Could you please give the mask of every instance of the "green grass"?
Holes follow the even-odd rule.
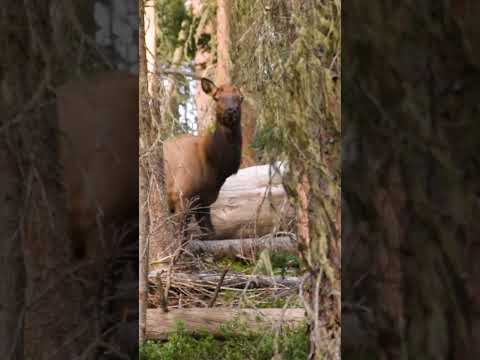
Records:
[[[277,251],[279,252],[274,252],[270,255],[273,268],[282,270],[286,268],[296,268],[296,269],[300,268],[300,261],[298,257],[294,255],[287,252]]]
[[[303,303],[298,296],[290,296],[278,297],[272,296],[267,298],[263,302],[255,304],[256,309],[257,308],[295,308],[302,307]]]
[[[140,360],[243,360],[247,359],[256,360],[271,360],[276,347],[283,360],[306,360],[308,352],[308,342],[305,327],[285,331],[277,337],[272,331],[260,334],[254,334],[233,322],[222,329],[222,340],[218,339],[206,332],[195,337],[188,334],[182,324],[178,324],[177,329],[169,336],[168,341],[162,343],[149,340],[140,347]]]
[[[249,261],[247,261],[236,259],[222,258],[224,259],[222,259],[215,263],[215,266],[221,268],[229,268],[230,271],[234,272],[243,273],[245,274],[252,273],[255,267],[255,264]]]
[[[298,257],[287,252],[271,252],[265,250],[258,254],[258,258],[256,261],[252,261],[236,259],[224,258],[216,262],[215,265],[222,268],[228,267],[230,271],[248,274],[255,273],[269,275],[273,272],[274,275],[279,275],[287,273],[285,272],[297,271],[300,267],[300,261]]]
[[[298,257],[287,252],[271,252],[266,250],[257,254],[257,259],[253,261],[238,259],[224,258],[216,262],[215,266],[222,268],[229,268],[231,272],[246,274],[256,274],[268,276],[274,275],[279,276],[296,276],[300,271],[300,261]],[[261,299],[249,297],[242,297],[242,306],[248,308],[269,308],[300,307],[304,304],[297,298],[290,296],[278,296],[274,294],[265,293]],[[219,294],[219,298],[224,302],[229,303],[241,298],[242,291],[224,290]]]

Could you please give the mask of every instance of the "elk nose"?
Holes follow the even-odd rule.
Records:
[[[236,115],[237,111],[237,110],[233,108],[230,108],[226,110],[226,115],[230,117],[234,117]]]

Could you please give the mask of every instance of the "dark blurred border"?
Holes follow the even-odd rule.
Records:
[[[343,120],[342,233],[342,359],[480,359],[480,224],[477,218],[480,210],[480,131],[478,98],[480,94],[480,34],[477,30],[480,3],[475,1],[367,1],[347,0],[342,3],[342,114]]]
[[[89,81],[98,72],[125,71],[137,76],[138,68],[138,2],[130,0],[86,0],[81,2],[42,0],[13,1],[2,7],[0,14],[0,113],[0,197],[2,206],[0,212],[0,271],[3,275],[0,285],[0,353],[3,359],[135,359],[138,355],[138,203],[132,200],[127,219],[111,230],[129,239],[117,243],[115,250],[92,258],[76,258],[72,247],[73,235],[69,223],[63,174],[65,164],[60,161],[61,148],[57,104],[60,86],[71,81]],[[138,146],[132,146],[137,161],[127,164],[124,172],[137,174],[131,182],[138,181]],[[107,187],[123,180],[115,177],[103,176]],[[91,140],[103,137],[96,128],[90,133]],[[108,217],[100,211],[96,220]],[[123,194],[138,199],[138,188],[135,194]],[[132,102],[138,102],[138,92]]]

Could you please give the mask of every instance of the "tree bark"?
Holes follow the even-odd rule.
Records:
[[[149,261],[151,265],[156,264],[162,266],[169,262],[181,242],[176,239],[174,228],[170,221],[164,179],[163,141],[166,137],[168,125],[176,121],[175,115],[178,111],[178,103],[175,98],[176,84],[173,76],[168,76],[165,87],[162,79],[156,83],[156,91],[151,100],[158,102],[160,110],[156,111],[148,102],[148,93],[144,98],[146,111],[150,109],[151,120],[149,120],[150,125],[142,127],[141,137],[145,139],[145,153],[148,164],[149,174],[148,208],[150,221],[149,234],[149,250],[150,254]],[[174,50],[172,62],[173,67],[179,66],[183,58],[183,45]],[[184,22],[178,36],[180,44],[184,41],[187,35],[186,23]]]
[[[17,23],[12,23],[7,12],[1,12],[0,21],[4,24],[10,24],[5,29],[4,37],[18,36],[22,41],[14,42],[8,42],[0,55],[0,61],[8,70],[1,81],[1,86],[4,90],[0,102],[0,107],[4,114],[0,121],[0,167],[2,171],[0,182],[0,200],[2,204],[0,208],[0,272],[5,275],[0,284],[0,353],[14,360],[24,360],[24,313],[26,280],[23,255],[20,217],[23,209],[24,191],[22,185],[23,179],[20,170],[16,153],[21,135],[17,128],[11,128],[9,124],[22,103],[21,99],[25,98],[24,89],[10,86],[20,81],[25,81],[23,74],[23,68],[19,66],[16,57],[23,53],[23,42],[28,40],[26,19],[21,17],[17,18]],[[24,31],[17,31],[16,28],[24,28]],[[17,6],[15,10],[20,11]]]
[[[2,204],[0,211],[0,233],[3,237],[0,241],[0,271],[5,275],[0,284],[1,305],[0,310],[0,353],[5,354],[9,358],[16,360],[23,359],[23,318],[25,282],[24,266],[22,252],[19,221],[22,207],[22,201],[20,185],[22,180],[16,161],[12,146],[15,138],[8,132],[1,131],[0,136],[0,167],[2,171],[2,177],[0,181],[0,197]],[[0,123],[0,127],[7,125],[5,121]],[[7,115],[3,120],[10,119]]]
[[[210,25],[206,25],[202,35],[214,35],[216,39],[216,46],[215,67],[214,71],[207,65],[212,56],[210,48],[208,52],[201,48],[198,54],[199,60],[203,63],[207,61],[205,70],[200,71],[201,76],[214,77],[214,82],[218,85],[231,84],[231,72],[230,43],[229,10],[230,4],[229,0],[217,0],[217,14],[215,24],[215,32],[214,34]],[[199,133],[212,130],[209,128],[214,124],[215,118],[215,114],[214,110],[215,106],[213,99],[202,91],[198,85],[196,98],[197,100],[198,122]]]
[[[256,154],[252,146],[254,140],[256,127],[256,119],[258,111],[256,107],[255,100],[247,94],[244,94],[246,97],[242,105],[242,153],[241,168],[251,167],[257,164]]]
[[[71,257],[71,245],[66,240],[67,236],[64,197],[58,186],[58,164],[56,148],[43,140],[55,138],[55,127],[52,123],[52,115],[40,112],[30,117],[32,121],[24,131],[30,135],[24,137],[25,144],[34,147],[36,156],[31,157],[31,151],[24,148],[24,154],[29,154],[25,160],[24,170],[27,175],[24,185],[28,190],[25,213],[23,248],[27,282],[26,303],[29,310],[26,314],[25,354],[27,359],[61,359],[70,358],[77,343],[68,344],[69,337],[75,332],[81,313],[80,294],[76,288],[77,284],[70,279]],[[58,311],[64,316],[58,317]],[[37,124],[44,124],[43,128]],[[50,304],[55,304],[54,309]]]
[[[155,2],[152,0],[143,0],[144,6],[144,24],[143,22],[145,37],[144,36],[145,46],[145,52],[147,67],[148,87],[148,91],[151,97],[154,95],[154,92],[156,77],[156,19]]]
[[[191,3],[192,15],[199,19],[198,27],[195,35],[196,49],[193,66],[194,72],[198,77],[206,77],[210,79],[214,79],[215,67],[213,63],[212,46],[213,39],[212,22],[209,15],[207,6],[203,0],[193,0],[189,2]],[[197,90],[195,94],[195,99],[197,114],[197,129],[200,134],[204,132],[213,121],[214,116],[213,109],[213,102],[210,97],[202,91],[198,80],[197,85]]]
[[[139,255],[139,342],[141,345],[145,341],[146,323],[146,314],[148,294],[149,251],[148,241],[149,233],[149,226],[150,222],[148,208],[148,195],[149,173],[148,164],[143,157],[139,155]],[[148,71],[146,48],[145,19],[145,3],[142,1],[139,2],[139,96],[140,146],[140,155],[144,154],[147,150],[147,145],[149,144],[148,137],[142,136],[149,132],[150,127],[148,113],[148,103],[144,100],[148,98],[148,79],[147,75]]]
[[[217,57],[216,80],[217,84],[231,84],[231,69],[230,46],[230,15],[229,13],[231,5],[229,0],[217,0]]]
[[[342,113],[348,117],[343,130],[343,194],[345,206],[343,248],[343,298],[353,303],[363,300],[374,321],[370,328],[375,340],[368,352],[379,359],[475,359],[480,357],[480,270],[478,266],[480,225],[476,217],[480,209],[478,201],[478,151],[480,147],[476,110],[478,106],[480,51],[473,45],[480,41],[480,34],[469,30],[477,26],[474,14],[480,10],[480,3],[460,1],[448,2],[425,1],[415,10],[406,2],[395,3],[351,1],[344,21],[344,59],[355,59],[355,67],[344,65],[342,81],[349,84],[349,90],[342,98]],[[346,359],[360,356],[356,348],[344,349]],[[342,329],[343,337],[350,337],[348,329]]]
[[[12,228],[2,228],[2,234],[9,237],[2,241],[2,257],[8,253],[7,261],[14,261],[6,273],[17,279],[17,284],[2,282],[6,285],[16,286],[9,294],[17,296],[17,301],[8,311],[13,315],[20,304],[24,306],[25,313],[18,314],[18,321],[15,325],[2,321],[2,325],[12,326],[5,338],[12,347],[7,350],[2,348],[2,356],[10,356],[13,352],[16,359],[63,359],[72,358],[79,354],[92,332],[92,327],[81,320],[91,314],[85,314],[83,304],[85,298],[79,282],[73,276],[79,268],[72,268],[71,242],[67,240],[65,197],[60,178],[58,155],[59,132],[56,119],[55,100],[50,89],[65,81],[64,63],[68,63],[75,55],[61,47],[67,37],[71,36],[69,17],[52,16],[51,9],[57,9],[61,15],[66,9],[51,1],[28,1],[11,4],[4,20],[5,31],[13,33],[4,35],[13,40],[6,43],[2,53],[5,57],[2,63],[9,67],[5,72],[4,93],[11,110],[5,113],[6,124],[2,122],[2,157],[5,144],[3,136],[14,134],[15,162],[20,177],[18,185],[24,185],[12,199],[4,199],[6,204],[10,203],[10,215],[18,215],[17,221],[8,225],[17,227],[17,248],[6,249],[13,238]],[[24,336],[23,349],[13,347],[12,339],[20,340]],[[16,185],[9,183],[2,189],[8,193]],[[13,176],[11,163],[5,168]],[[24,275],[26,283],[24,288],[21,283]],[[20,211],[15,213],[17,208],[22,201]],[[24,270],[18,269],[23,262]],[[13,181],[14,177],[5,180]]]
[[[164,127],[171,124],[177,124],[179,117],[178,105],[179,105],[176,94],[177,90],[178,92],[177,82],[174,76],[169,75],[166,79],[164,89],[161,94],[160,104],[161,108],[161,117]],[[178,36],[178,43],[180,44],[174,51],[171,61],[171,65],[174,69],[179,67],[184,59],[184,43],[188,35],[187,21],[183,21]],[[160,131],[163,131],[162,127],[159,127]],[[155,96],[159,96],[158,92]]]
[[[146,313],[148,293],[147,275],[149,270],[149,257],[148,236],[149,224],[147,204],[147,199],[148,185],[146,171],[143,167],[143,164],[140,164],[139,173],[139,189],[140,193],[139,200],[139,207],[140,211],[139,224],[140,231],[139,242],[139,308],[139,343],[142,344],[145,339],[146,319]]]

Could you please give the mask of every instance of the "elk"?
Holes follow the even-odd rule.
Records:
[[[167,197],[170,213],[178,213],[188,210],[186,204],[190,209],[196,208],[193,214],[202,232],[203,240],[214,233],[214,228],[211,220],[210,205],[216,201],[221,187],[229,176],[236,173],[240,167],[242,144],[241,121],[241,106],[243,99],[242,93],[236,86],[228,85],[217,86],[209,79],[201,78],[201,87],[204,92],[212,97],[215,102],[215,111],[216,119],[214,132],[201,136],[187,134],[168,140],[164,143],[164,153]],[[183,229],[191,216],[189,213],[184,221]]]
[[[63,181],[65,189],[68,221],[76,258],[104,256],[112,234],[108,233],[112,224],[123,224],[129,219],[138,219],[138,77],[121,72],[104,72],[84,80],[72,81],[57,90],[57,109],[60,134],[59,150],[60,162],[63,167]]]

